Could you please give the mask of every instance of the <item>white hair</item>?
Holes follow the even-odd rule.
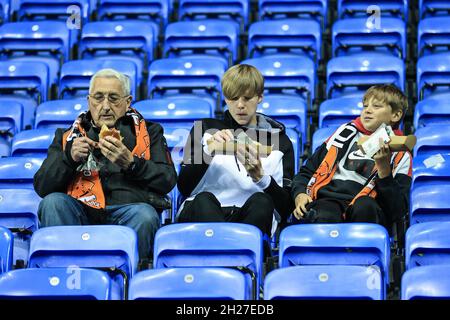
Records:
[[[121,83],[124,95],[126,96],[130,95],[131,92],[130,87],[130,80],[128,76],[122,73],[110,68],[105,68],[107,69],[102,69],[98,71],[91,77],[89,87],[89,93],[91,93],[94,81],[97,78],[114,78],[118,79]]]

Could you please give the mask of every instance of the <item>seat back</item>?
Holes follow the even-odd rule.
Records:
[[[445,16],[443,17],[437,17],[427,18],[419,21],[418,30],[418,55],[419,57],[440,52],[447,52],[450,44],[450,16]]]
[[[9,272],[7,271],[12,270],[13,258],[13,236],[10,231],[6,228],[0,226],[0,274],[4,272]]]
[[[448,16],[450,9],[450,3],[444,0],[419,0],[419,18],[422,19],[427,17],[444,16]]]
[[[450,53],[445,52],[427,56],[424,56],[419,59],[417,63],[417,93],[419,100],[421,100],[436,94],[444,93],[448,93],[450,86]]]
[[[408,20],[408,0],[380,0],[375,3],[370,0],[337,0],[338,15],[338,19],[348,18],[355,17],[368,17],[377,14],[382,17],[393,17],[402,18],[406,23]]]
[[[78,14],[83,23],[88,20],[90,12],[90,0],[15,0],[14,10],[16,10],[17,20],[19,21],[26,20],[30,21],[47,20],[57,20],[66,21],[72,14],[74,9],[77,14]],[[72,11],[67,9],[71,6],[76,6],[76,10],[71,7]]]
[[[434,95],[429,98],[420,101],[419,100],[414,109],[414,118],[413,123],[415,129],[428,126],[442,125],[445,126],[450,124],[450,103],[448,99],[450,99],[450,94],[440,94],[438,95]]]
[[[450,276],[449,267],[444,265],[434,265],[432,266],[423,266],[419,268],[410,269],[403,274],[401,282],[401,299],[404,300],[431,300],[429,299],[438,300],[445,299],[446,300],[450,299]]]
[[[46,158],[48,149],[52,142],[55,134],[55,130],[51,128],[46,129],[40,129],[28,130],[22,131],[15,135],[12,141],[11,156],[16,157],[27,157]]]
[[[414,157],[420,155],[424,155],[430,156],[438,154],[450,154],[450,133],[446,130],[442,130],[441,126],[429,126],[417,129],[414,134],[417,138],[417,142],[414,148]]]
[[[330,99],[323,101],[319,108],[319,129],[325,127],[338,127],[343,124],[355,119],[360,115],[363,107],[362,96],[353,96],[351,97],[345,97]]]
[[[320,147],[328,138],[332,136],[335,131],[336,131],[337,127],[333,126],[327,126],[329,127],[324,127],[315,131],[312,138],[312,150],[310,150],[314,153],[318,147]]]
[[[45,129],[68,128],[70,127],[81,112],[88,110],[88,104],[86,99],[80,98],[81,99],[76,99],[58,100],[48,101],[39,105],[36,111],[36,118],[34,127],[37,129]]]
[[[43,158],[23,157],[7,157],[3,158],[0,158],[0,189],[33,189],[33,179],[34,175],[40,167],[44,159]]]

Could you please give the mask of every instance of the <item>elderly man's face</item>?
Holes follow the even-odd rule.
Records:
[[[109,128],[113,128],[117,120],[125,114],[131,103],[132,98],[130,95],[125,97],[121,83],[117,78],[104,78],[100,77],[94,79],[93,85],[90,93],[88,97],[89,111],[91,112],[92,118],[96,126],[100,127],[104,124]]]

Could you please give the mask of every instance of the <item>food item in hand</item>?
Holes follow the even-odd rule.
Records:
[[[121,141],[122,139],[121,134],[120,136],[120,131],[114,128],[109,129],[105,124],[103,124],[98,138],[103,139],[107,136],[111,136]]]

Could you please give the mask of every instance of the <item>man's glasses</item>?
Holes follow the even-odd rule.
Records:
[[[125,98],[129,96],[121,96],[117,94],[111,93],[113,94],[106,94],[106,95],[102,93],[96,93],[92,95],[90,93],[89,95],[95,104],[99,104],[103,102],[107,96],[107,98],[108,102],[114,105],[116,105],[124,98]]]

